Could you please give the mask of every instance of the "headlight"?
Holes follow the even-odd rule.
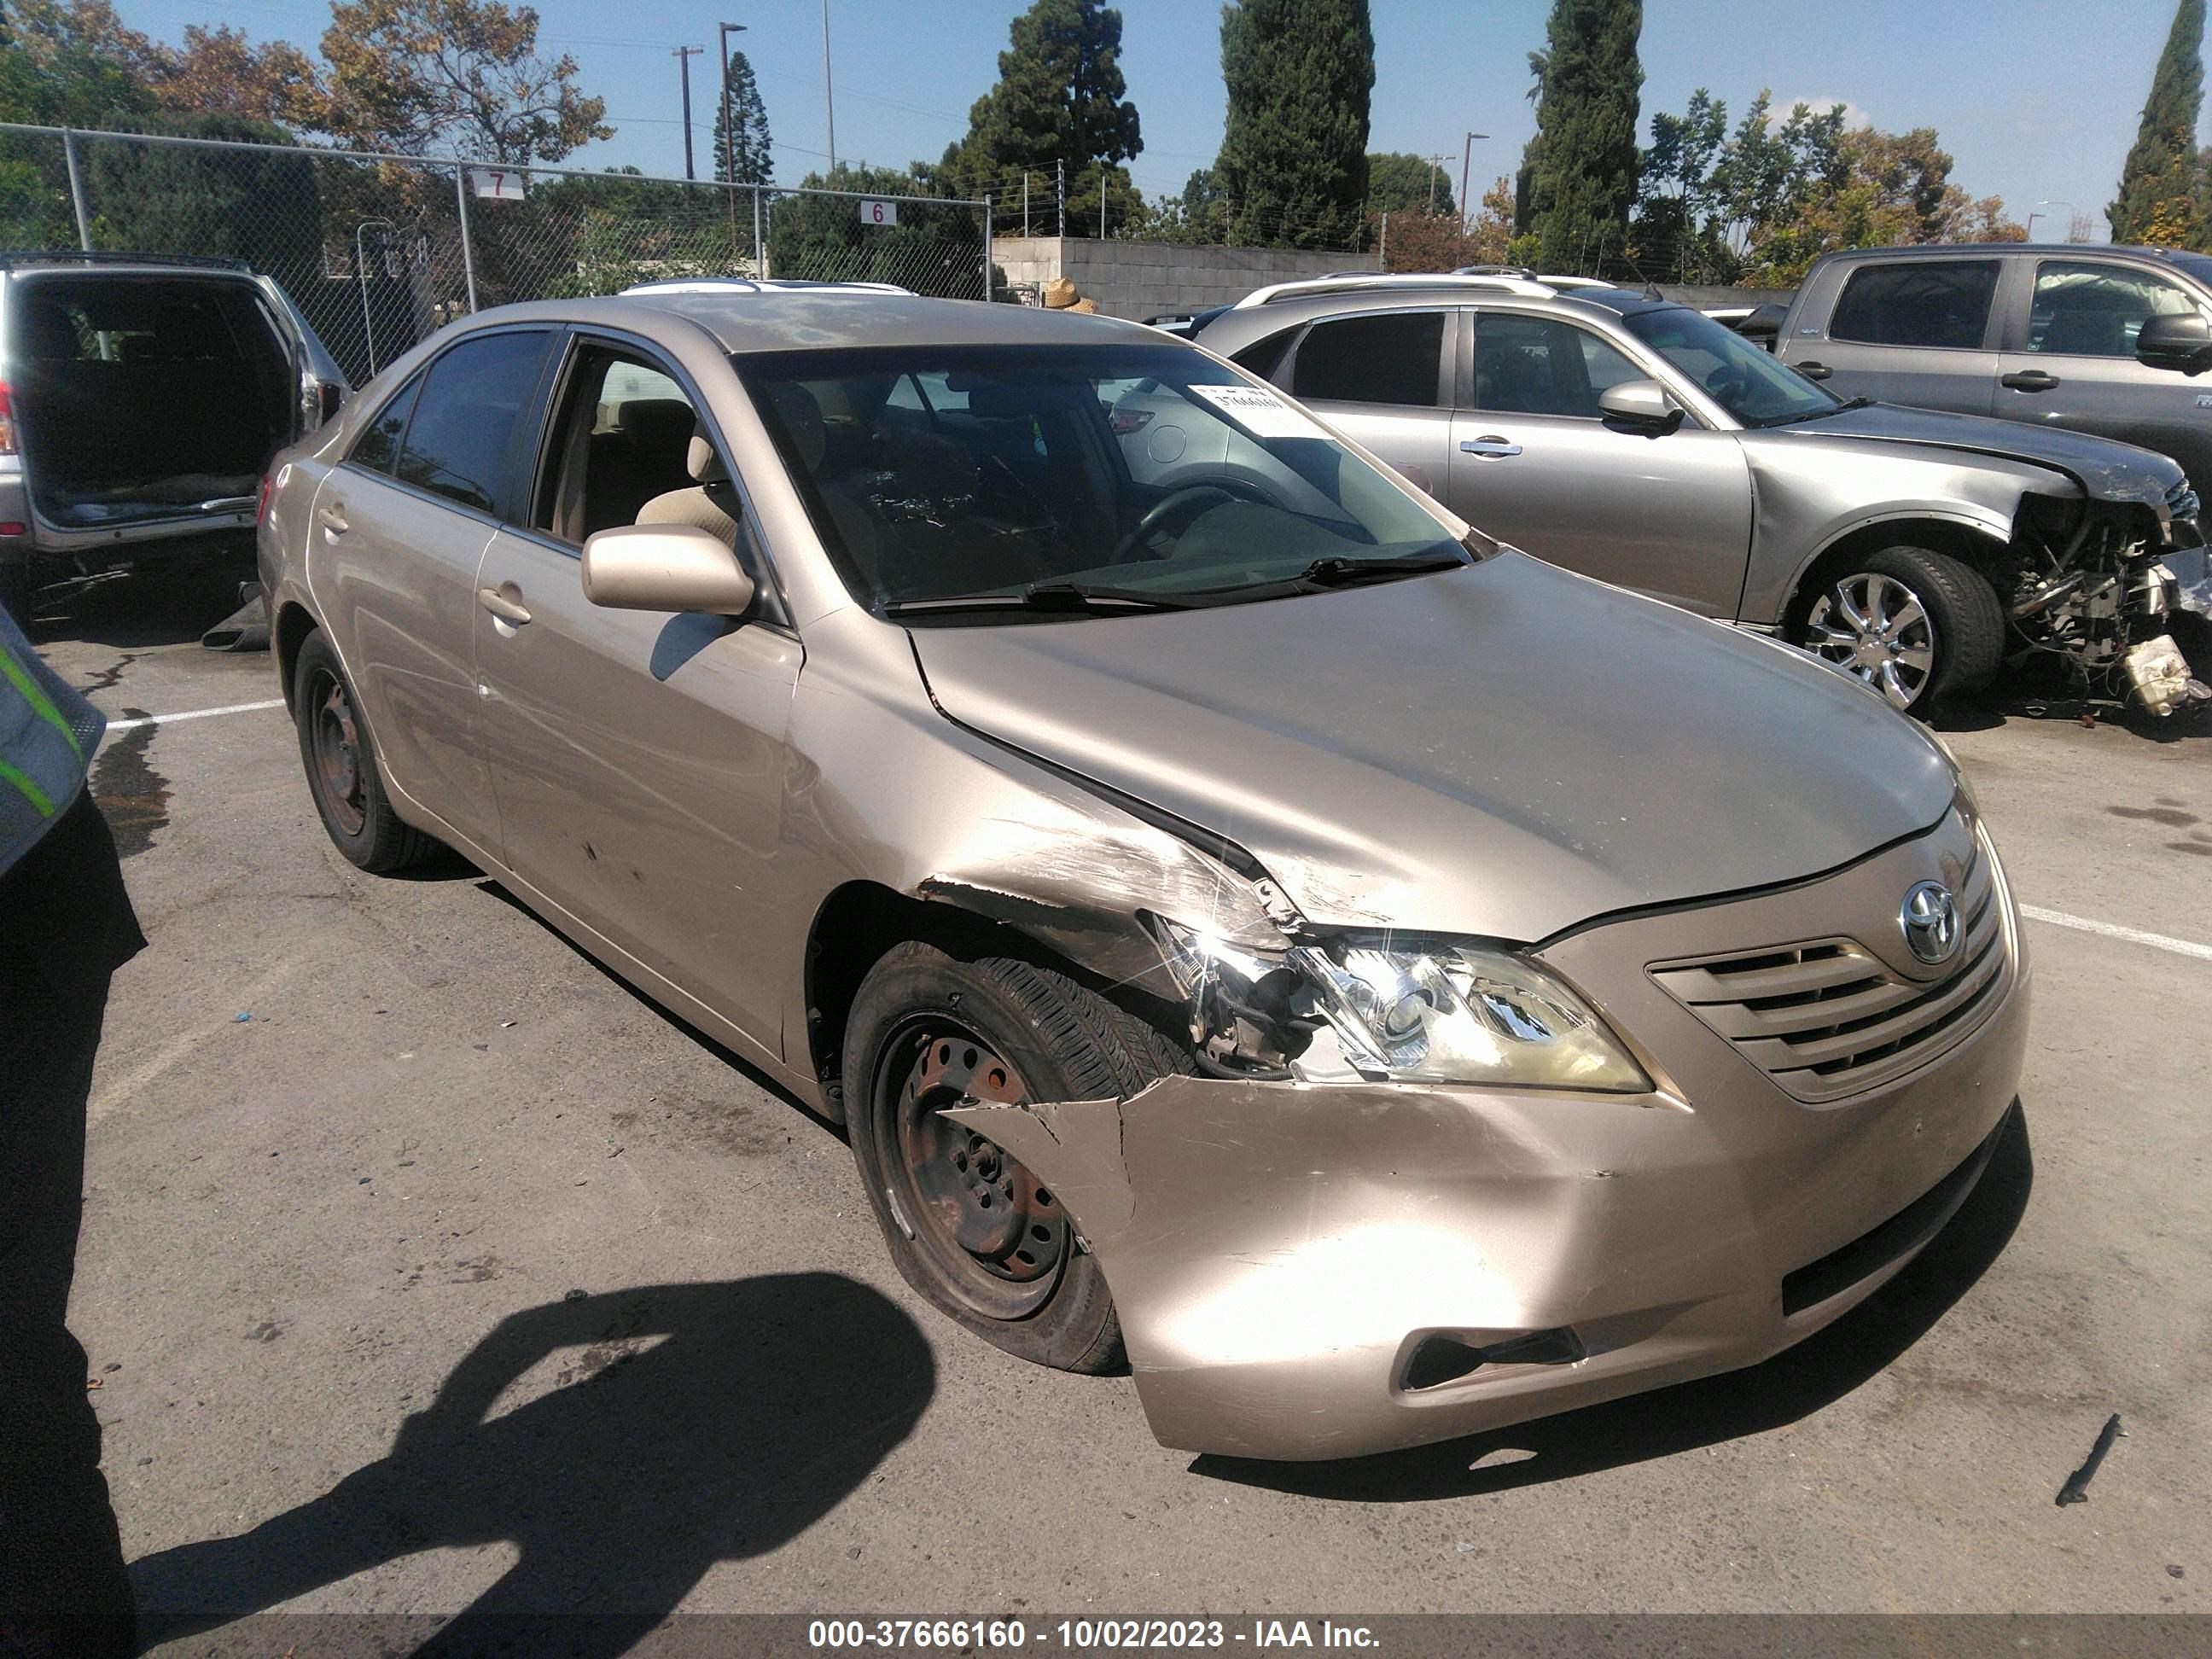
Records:
[[[1651,1081],[1595,1011],[1567,984],[1531,959],[1498,947],[1465,942],[1413,940],[1403,935],[1349,935],[1320,945],[1293,947],[1279,958],[1223,946],[1196,929],[1163,921],[1158,925],[1170,971],[1192,1000],[1194,1037],[1217,1059],[1248,1056],[1263,1064],[1291,1065],[1325,1028],[1352,1070],[1371,1079],[1632,1093],[1650,1092]]]

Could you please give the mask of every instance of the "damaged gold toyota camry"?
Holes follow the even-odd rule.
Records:
[[[259,549],[280,665],[314,801],[337,848],[373,871],[453,847],[611,968],[844,1125],[891,1254],[911,1285],[957,1322],[1036,1363],[1090,1372],[1128,1367],[1158,1438],[1176,1447],[1276,1458],[1328,1458],[1443,1438],[1758,1361],[1832,1322],[1900,1269],[1965,1200],[2012,1113],[2027,1021],[2027,971],[2006,878],[1970,794],[1941,746],[1858,684],[1796,652],[1545,564],[1485,538],[1265,384],[1205,352],[1111,319],[835,289],[750,292],[723,291],[502,307],[441,332],[398,361],[264,482]]]

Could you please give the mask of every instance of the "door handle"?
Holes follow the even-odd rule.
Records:
[[[478,588],[478,600],[483,608],[499,619],[517,626],[526,624],[532,620],[532,613],[514,598],[501,589],[486,586]]]
[[[2039,369],[2004,374],[1998,383],[2004,387],[2027,392],[2039,392],[2056,387],[2061,383],[2059,379],[2045,371]]]
[[[325,530],[334,535],[344,534],[349,529],[349,524],[343,514],[343,503],[334,503],[319,509],[318,519]]]
[[[1461,441],[1459,449],[1463,453],[1487,459],[1499,459],[1519,455],[1523,452],[1522,446],[1498,434],[1486,434],[1474,439]]]
[[[1820,362],[1809,361],[1791,365],[1802,375],[1809,380],[1822,381],[1831,377],[1832,370]]]

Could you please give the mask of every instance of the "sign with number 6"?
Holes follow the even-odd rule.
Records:
[[[859,215],[861,224],[875,226],[895,226],[898,221],[896,202],[877,199],[863,199],[859,204]]]

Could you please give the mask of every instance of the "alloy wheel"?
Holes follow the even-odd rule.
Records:
[[[1883,573],[1861,572],[1839,579],[1814,605],[1806,623],[1806,646],[1824,659],[1868,682],[1899,711],[1910,708],[1927,688],[1936,667],[1938,643],[1935,626],[1925,603],[1904,583]]]

